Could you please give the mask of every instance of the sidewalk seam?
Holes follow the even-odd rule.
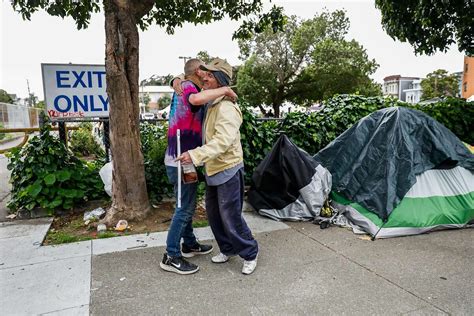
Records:
[[[0,199],[0,202],[2,202],[8,198],[11,194],[11,192],[8,192],[4,197]]]
[[[397,287],[403,291],[421,300],[436,309],[450,316],[450,313],[435,305],[431,302],[419,296],[411,291],[406,289],[375,271],[374,271],[360,263],[350,258],[342,253],[319,241],[313,237],[308,235],[304,233],[299,230],[292,227],[292,229],[301,234],[307,237],[329,250],[349,261],[370,272],[381,278],[391,284]]]
[[[94,244],[91,239],[90,258],[90,270],[89,279],[90,277],[89,284],[89,308],[92,304],[92,297],[91,293],[92,285],[92,269],[93,251]],[[90,311],[89,309],[89,313],[90,315]]]
[[[81,255],[73,256],[65,258],[56,259],[44,261],[36,262],[28,264],[14,266],[2,268],[0,268],[0,271],[5,271],[11,269],[22,267],[25,267],[34,265],[47,263],[55,261],[61,261],[76,258],[86,257],[90,255],[85,254],[87,255]]]

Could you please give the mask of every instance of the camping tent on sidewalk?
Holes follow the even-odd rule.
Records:
[[[315,161],[329,170],[333,179],[332,197],[340,211],[352,222],[355,230],[361,230],[369,233],[375,238],[382,238],[423,233],[434,229],[466,227],[474,218],[474,155],[468,149],[453,133],[436,121],[422,112],[402,107],[393,107],[377,111],[362,119],[332,142],[314,157]]]
[[[331,190],[331,174],[324,168],[315,162],[311,155],[302,150],[290,141],[286,135],[281,135],[271,150],[255,170],[252,176],[252,185],[248,193],[249,202],[260,214],[278,220],[310,220],[318,215]]]

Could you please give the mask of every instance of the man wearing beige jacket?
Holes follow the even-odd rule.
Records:
[[[184,153],[178,158],[184,163],[192,163],[197,166],[205,164],[206,188],[206,207],[209,223],[220,249],[220,253],[212,258],[213,263],[226,263],[231,256],[238,255],[244,259],[242,274],[251,274],[255,269],[257,265],[258,245],[242,215],[242,210],[244,194],[244,186],[243,153],[240,141],[240,134],[239,130],[242,123],[242,115],[238,106],[227,98],[221,97],[208,104],[203,125],[204,145]],[[200,67],[207,72],[203,79],[203,89],[214,89],[230,85],[230,78],[232,78],[232,67],[224,60],[216,58],[208,65]]]

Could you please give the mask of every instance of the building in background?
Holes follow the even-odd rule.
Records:
[[[471,57],[465,56],[464,59],[463,75],[462,84],[462,97],[466,99],[468,99],[474,96],[474,57]]]
[[[397,98],[402,101],[406,101],[406,94],[405,90],[410,90],[413,85],[413,80],[421,80],[417,77],[404,77],[400,75],[391,75],[393,76],[388,76],[384,78],[383,89],[383,94],[393,96]]]
[[[411,82],[409,89],[407,89],[403,90],[403,91],[405,95],[405,102],[413,104],[419,103],[421,100],[422,94],[421,79],[416,79]]]
[[[158,100],[166,96],[171,97],[174,91],[170,86],[139,86],[140,113],[151,112],[156,114],[159,111]]]

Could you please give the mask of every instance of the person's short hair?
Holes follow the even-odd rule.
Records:
[[[204,64],[200,59],[192,58],[193,59],[189,59],[185,64],[184,68],[184,72],[186,76],[193,75],[198,68],[202,65]]]

